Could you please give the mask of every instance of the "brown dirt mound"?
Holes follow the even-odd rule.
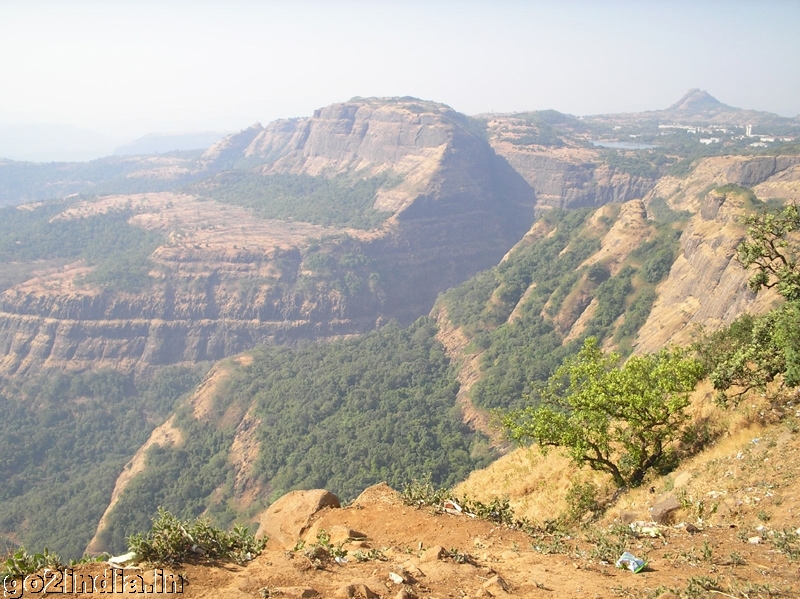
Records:
[[[662,526],[659,538],[599,532],[590,543],[582,532],[576,538],[534,537],[483,520],[403,506],[395,492],[383,485],[366,490],[350,507],[325,509],[317,514],[316,527],[327,530],[337,527],[363,532],[368,538],[343,542],[347,561],[340,564],[329,557],[315,560],[311,545],[300,551],[268,550],[245,567],[230,565],[190,565],[175,571],[185,576],[184,597],[213,597],[223,599],[259,597],[357,597],[361,596],[437,598],[452,597],[655,597],[670,588],[687,597],[725,596],[734,597],[800,596],[798,565],[776,549],[767,532],[761,531],[758,544],[739,537],[751,531],[727,526],[706,527]],[[602,554],[619,550],[612,544],[624,538],[624,548],[649,561],[647,570],[639,574],[615,568]],[[75,568],[76,573],[102,575],[104,566],[91,565]],[[145,582],[153,580],[152,569],[143,571]]]

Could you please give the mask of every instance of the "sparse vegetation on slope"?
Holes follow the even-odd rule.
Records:
[[[601,239],[611,221],[594,230],[586,224],[593,210],[583,209],[573,211],[551,210],[536,226],[539,235],[518,245],[500,265],[447,292],[440,300],[451,322],[460,326],[472,341],[471,351],[480,352],[481,376],[471,389],[471,399],[481,408],[519,408],[531,382],[545,382],[564,358],[577,352],[584,338],[592,335],[603,341],[611,337],[629,354],[631,341],[647,318],[655,298],[654,287],[668,272],[677,254],[675,233],[667,227],[650,240],[644,240],[613,277],[603,261],[584,266],[585,261],[600,249]],[[566,340],[571,328],[594,299],[596,305],[580,334]]]
[[[366,229],[374,228],[384,221],[390,214],[373,209],[376,193],[380,188],[391,184],[387,175],[362,179],[340,174],[330,179],[320,176],[285,174],[264,175],[250,171],[228,171],[189,189],[217,200],[250,208],[262,218],[300,221],[329,226],[342,226]]]
[[[107,288],[129,291],[140,291],[150,284],[149,271],[152,265],[148,257],[165,239],[157,232],[142,229],[129,224],[128,219],[134,214],[129,210],[112,211],[84,218],[58,218],[67,204],[60,202],[50,202],[30,209],[6,208],[0,209],[0,262],[24,262],[53,259],[82,259],[94,269],[86,276],[85,281]]]

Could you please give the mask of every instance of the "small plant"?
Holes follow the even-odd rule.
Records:
[[[792,560],[800,559],[800,536],[795,530],[787,529],[780,531],[776,531],[769,538],[770,541],[777,550],[787,555]]]
[[[574,482],[567,491],[565,498],[568,505],[567,517],[569,521],[577,523],[583,521],[588,513],[592,520],[603,510],[597,498],[598,492],[598,488],[593,482]]]
[[[142,561],[155,564],[178,564],[191,559],[216,559],[229,560],[242,564],[253,559],[262,552],[266,544],[266,539],[256,540],[246,527],[237,524],[231,532],[226,532],[211,526],[210,520],[206,518],[199,518],[193,521],[182,521],[163,508],[159,508],[157,517],[153,519],[152,530],[145,534],[137,533],[128,538],[129,549],[137,554]]]
[[[760,510],[757,514],[757,518],[761,521],[766,523],[770,521],[771,517],[769,513],[764,510]]]
[[[403,502],[407,505],[419,508],[426,506],[438,505],[450,497],[452,493],[449,489],[442,487],[436,489],[430,481],[420,481],[415,479],[410,483],[406,484],[401,494]]]
[[[699,576],[690,578],[687,583],[686,596],[693,598],[702,598],[707,597],[709,591],[714,591],[721,592],[722,590],[720,583],[718,579],[704,576]]]
[[[104,553],[99,556],[94,557],[84,554],[81,558],[77,559],[72,559],[68,562],[70,567],[80,564],[95,563],[101,563],[106,561],[112,556],[108,553]]]
[[[17,577],[32,574],[42,569],[47,568],[54,570],[59,568],[63,565],[60,558],[57,554],[49,552],[46,546],[42,553],[28,554],[25,548],[21,547],[7,558],[0,573],[0,578],[5,577]]]
[[[532,548],[544,555],[559,554],[569,554],[572,548],[566,543],[564,541],[563,535],[559,534],[555,534],[550,537],[550,540],[545,540],[544,538],[532,543]]]
[[[333,558],[345,558],[348,552],[343,549],[344,541],[335,546],[331,543],[329,534],[322,528],[317,535],[318,546],[322,548]]]
[[[610,563],[615,562],[618,557],[626,551],[632,539],[636,538],[635,532],[626,526],[616,526],[607,531],[599,530],[591,530],[587,536],[587,541],[594,545],[589,557]]]
[[[713,548],[709,542],[705,540],[702,547],[701,551],[703,560],[709,562],[712,560]]]
[[[358,550],[353,553],[354,558],[357,562],[378,561],[386,561],[387,558],[382,550],[378,549],[370,549],[367,551]]]
[[[468,553],[464,553],[460,552],[457,548],[451,548],[446,555],[455,562],[459,564],[468,564],[477,565],[475,558]]]
[[[317,543],[306,546],[306,542],[298,541],[295,545],[293,552],[298,552],[302,551],[302,555],[309,560],[312,567],[318,570],[324,570],[328,561],[342,559],[347,556],[348,551],[343,549],[344,542],[334,545],[331,543],[330,536],[323,528],[317,534]],[[369,561],[367,555],[362,552],[357,552],[361,554],[355,558],[359,561]]]
[[[729,564],[735,566],[739,566],[747,564],[745,560],[739,553],[735,551],[731,551],[729,557]]]
[[[508,497],[500,498],[493,498],[489,503],[485,503],[465,497],[462,497],[459,502],[462,508],[468,512],[474,514],[479,518],[513,527],[517,521],[513,509],[510,505]]]

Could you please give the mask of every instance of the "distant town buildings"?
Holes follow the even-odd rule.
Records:
[[[795,136],[778,136],[767,134],[754,134],[752,130],[753,128],[751,124],[727,127],[686,125],[673,123],[674,124],[661,124],[657,127],[662,130],[660,135],[668,135],[673,130],[682,130],[689,134],[695,134],[702,133],[710,135],[697,140],[703,144],[708,145],[722,142],[721,133],[733,139],[741,140],[750,137],[757,137],[760,139],[749,144],[751,147],[768,147],[770,143],[778,141],[783,142],[790,142],[795,141]],[[740,134],[736,135],[736,128],[740,131],[744,130],[744,134]]]

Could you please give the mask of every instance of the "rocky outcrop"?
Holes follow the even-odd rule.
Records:
[[[611,203],[620,203],[645,197],[655,184],[655,180],[636,176],[602,163],[593,152],[586,150],[550,150],[516,145],[501,141],[493,143],[494,148],[531,186],[537,194],[537,205],[538,209],[559,208],[571,209],[585,207],[595,207]]]
[[[747,233],[739,220],[745,209],[745,196],[735,191],[722,192],[713,190],[702,193],[709,185],[721,185],[732,182],[728,177],[739,177],[737,181],[761,179],[768,172],[776,173],[775,162],[771,159],[733,157],[704,160],[695,171],[694,175],[672,190],[675,194],[670,200],[676,208],[689,208],[694,214],[686,225],[680,238],[680,252],[668,276],[657,288],[658,297],[648,319],[640,330],[636,347],[636,352],[654,352],[669,343],[688,344],[695,338],[697,325],[714,329],[729,323],[744,312],[763,313],[779,299],[773,292],[762,292],[757,296],[749,290],[747,284],[751,274],[735,260],[736,248]],[[667,181],[660,190],[668,189]],[[660,193],[658,187],[652,194]]]
[[[728,168],[725,174],[727,179],[732,183],[747,187],[752,187],[764,182],[775,175],[792,167],[800,165],[800,157],[792,156],[786,156],[770,157],[767,156],[763,157],[754,157],[749,159],[737,161]]]
[[[311,524],[311,518],[324,508],[340,508],[340,501],[334,494],[322,489],[315,489],[306,491],[293,491],[283,496],[272,504],[265,512],[258,517],[260,524],[256,537],[268,537],[270,543],[277,548],[292,549],[301,538]]]

